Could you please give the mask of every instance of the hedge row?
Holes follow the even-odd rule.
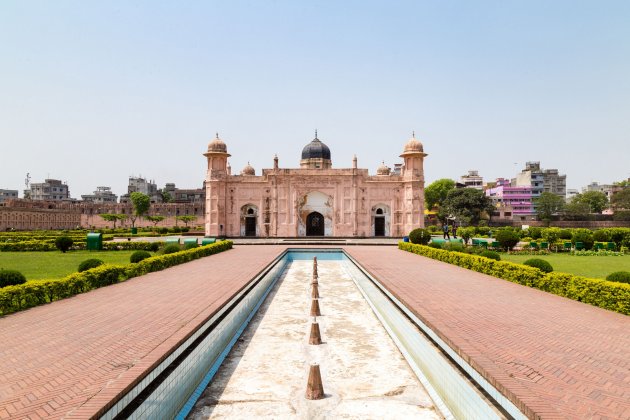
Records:
[[[607,281],[602,279],[594,279],[577,276],[570,274],[553,272],[545,274],[539,269],[505,261],[497,261],[482,257],[456,252],[452,252],[404,242],[399,242],[399,249],[496,277],[530,287],[624,314],[630,315],[630,285]]]
[[[222,241],[217,243],[166,255],[155,256],[144,260],[139,263],[122,266],[112,265],[104,265],[79,273],[75,273],[58,280],[30,281],[21,285],[9,286],[0,289],[0,315],[5,315],[14,312],[65,298],[152,272],[157,271],[206,256],[218,253],[232,248],[232,241]]]
[[[138,250],[155,251],[165,245],[164,241],[145,242],[135,241],[126,241],[128,242],[121,241],[116,242],[103,242],[103,250]]]
[[[0,252],[9,252],[48,251],[58,251],[54,241],[23,241],[21,242],[0,242]],[[126,242],[103,242],[103,250],[144,250],[155,251],[166,243],[162,241],[148,242],[130,241]],[[86,241],[84,240],[80,242],[75,241],[70,250],[84,250],[87,248]]]
[[[0,236],[0,243],[5,242],[12,242],[31,241],[35,240],[53,242],[60,236],[66,236],[70,237],[74,241],[87,241],[87,234],[76,235],[72,235],[53,235],[55,236],[47,235],[48,236],[40,235],[26,235],[4,236]],[[104,241],[108,241],[113,239],[115,237],[112,235],[103,235],[102,237]]]

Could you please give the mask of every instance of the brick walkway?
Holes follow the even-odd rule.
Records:
[[[614,313],[425,258],[390,247],[350,247],[346,249],[479,371],[530,416],[546,418],[630,418],[630,318]],[[0,318],[0,418],[87,418],[126,388],[192,332],[286,247],[282,246],[237,246],[233,250],[40,307]]]
[[[130,386],[140,374],[159,362],[164,354],[183,340],[281,252],[285,247],[266,246],[262,247],[237,247],[222,253],[70,298],[0,318],[0,418],[86,418],[95,413],[121,391]]]
[[[471,364],[531,417],[587,419],[599,418],[630,419],[630,317],[601,309],[426,258],[390,247],[346,247],[347,251]]]

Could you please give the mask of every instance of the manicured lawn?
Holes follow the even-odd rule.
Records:
[[[514,255],[502,253],[501,256],[502,260],[521,263],[531,258],[540,258],[549,262],[555,271],[569,273],[586,277],[597,278],[604,278],[611,273],[617,271],[630,271],[630,255],[620,256],[574,256],[560,253],[541,256],[542,255]]]
[[[117,264],[128,264],[130,256],[134,251],[70,251],[64,254],[58,251],[50,252],[0,252],[0,268],[17,270],[23,273],[28,280],[60,278],[77,271],[79,263],[90,258],[96,258],[102,260],[106,263]]]

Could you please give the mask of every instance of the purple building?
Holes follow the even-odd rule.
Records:
[[[532,186],[511,186],[510,181],[499,177],[496,182],[496,187],[492,188],[486,190],[486,194],[492,201],[495,206],[496,210],[493,216],[497,216],[501,218],[524,221],[535,219],[535,212],[532,199]]]

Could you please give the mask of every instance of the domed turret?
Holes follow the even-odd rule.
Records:
[[[208,152],[211,153],[227,153],[227,149],[226,145],[219,137],[218,133],[217,132],[216,137],[216,138],[211,141],[208,146]]]
[[[315,138],[302,149],[301,160],[300,164],[301,168],[316,169],[324,169],[332,167],[330,148],[317,138],[317,131],[315,131]]]
[[[377,168],[377,175],[382,176],[386,175],[390,175],[390,168],[385,165],[383,160],[381,165]]]
[[[404,153],[412,152],[418,152],[423,153],[423,147],[422,143],[415,138],[415,132],[414,132],[411,139],[405,144]]]
[[[250,176],[254,176],[255,174],[255,169],[251,166],[249,162],[248,162],[241,172],[241,175]]]

